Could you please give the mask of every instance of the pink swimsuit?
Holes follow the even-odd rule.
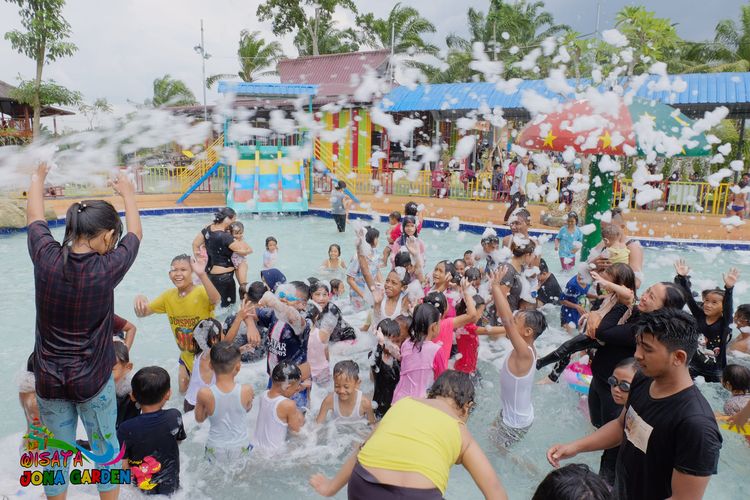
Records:
[[[433,341],[424,341],[421,346],[421,350],[415,347],[412,340],[408,339],[401,345],[401,369],[400,378],[394,393],[392,404],[407,396],[418,398],[424,398],[428,389],[437,377],[447,368],[447,364],[439,353],[441,346]]]

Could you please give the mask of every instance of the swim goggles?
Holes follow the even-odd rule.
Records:
[[[610,376],[608,379],[608,383],[612,388],[617,387],[624,392],[629,392],[631,387],[630,383],[624,380],[620,381],[614,376]]]
[[[292,302],[300,300],[300,299],[295,296],[287,294],[283,292],[279,292],[279,298],[282,299]]]

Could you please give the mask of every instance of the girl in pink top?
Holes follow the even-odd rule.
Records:
[[[432,304],[420,304],[414,311],[412,323],[409,329],[409,339],[405,340],[401,347],[401,371],[399,381],[394,392],[393,403],[405,397],[424,398],[428,389],[434,381],[447,367],[447,363],[440,353],[440,345],[433,341],[439,332],[440,313]]]
[[[410,216],[404,216],[401,221],[402,233],[395,239],[391,245],[390,257],[391,265],[394,265],[394,258],[400,252],[409,252],[414,262],[421,265],[425,262],[425,244],[418,236],[417,221],[416,217]]]
[[[448,311],[448,302],[444,294],[439,292],[431,292],[424,298],[424,303],[431,304],[440,312],[441,316],[439,324],[439,332],[436,341],[440,346],[440,355],[444,360],[446,367],[450,357],[451,349],[454,342],[454,331],[478,320],[475,304],[472,293],[472,289],[470,281],[464,278],[460,282],[463,297],[462,301],[465,307],[460,308],[465,311],[459,316],[455,316],[455,309],[452,311]],[[451,317],[450,312],[454,312]]]

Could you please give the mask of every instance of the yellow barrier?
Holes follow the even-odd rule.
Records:
[[[324,166],[330,170],[337,179],[345,181],[349,190],[356,194],[358,181],[349,168],[343,165],[339,161],[334,159],[332,154],[328,148],[324,148],[320,139],[316,139],[314,143],[313,152],[314,158],[320,161]]]
[[[222,134],[197,158],[187,167],[181,172],[180,177],[181,183],[180,192],[185,192],[207,172],[220,158],[220,151],[224,143],[224,135]]]
[[[614,191],[612,207],[616,207],[627,201],[628,208],[659,209],[667,212],[680,213],[694,213],[698,212],[713,215],[724,215],[726,211],[732,184],[722,183],[716,186],[712,186],[706,182],[685,182],[681,181],[667,182],[660,182],[654,186],[663,192],[661,199],[650,202],[642,207],[636,207],[637,189],[634,188],[632,179],[616,180],[613,187]]]

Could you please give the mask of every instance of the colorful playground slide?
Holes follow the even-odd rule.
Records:
[[[304,166],[302,162],[292,160],[287,157],[285,148],[277,146],[239,146],[239,160],[231,169],[231,177],[227,197],[227,205],[239,212],[299,212],[308,210],[308,196],[306,187]]]

